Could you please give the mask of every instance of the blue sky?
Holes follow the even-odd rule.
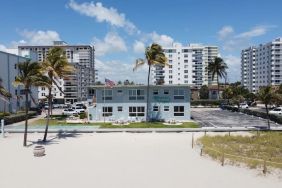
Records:
[[[131,0],[113,0],[97,1],[75,0],[52,0],[46,1],[30,0],[1,1],[0,12],[0,51],[22,44],[49,44],[54,40],[63,40],[71,44],[94,44],[96,49],[97,67],[100,71],[99,75],[102,80],[106,76],[116,81],[128,79],[143,83],[147,79],[144,75],[146,68],[141,69],[136,73],[132,73],[132,65],[137,57],[143,57],[143,48],[152,42],[157,42],[165,46],[175,42],[185,45],[189,43],[198,43],[218,45],[220,49],[220,53],[229,66],[229,81],[235,81],[240,79],[240,50],[249,46],[267,42],[282,36],[281,21],[281,13],[282,1],[278,0],[200,0],[176,0],[172,1],[154,0],[135,1]]]

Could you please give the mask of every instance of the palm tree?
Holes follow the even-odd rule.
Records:
[[[147,86],[147,101],[146,116],[146,120],[148,123],[149,117],[149,90],[151,66],[163,66],[167,65],[167,59],[162,48],[159,44],[153,43],[152,45],[146,48],[145,53],[146,60],[141,58],[139,58],[137,59],[134,67],[133,70],[134,71],[139,67],[142,65],[144,65],[146,62],[147,60],[147,64],[149,67],[148,71]]]
[[[0,99],[4,101],[8,101],[6,100],[12,97],[12,96],[5,88],[2,84],[3,81],[1,77],[0,78]]]
[[[270,129],[269,115],[269,111],[268,106],[274,103],[275,101],[276,96],[274,95],[276,95],[274,90],[273,90],[271,86],[264,86],[266,87],[261,87],[258,92],[257,94],[257,98],[264,103],[266,109],[268,124],[268,129]]]
[[[74,68],[68,62],[63,49],[59,47],[55,47],[51,49],[50,49],[48,53],[46,58],[42,64],[42,73],[46,74],[46,75],[49,79],[50,80],[45,79],[46,83],[50,85],[50,82],[56,86],[62,94],[63,93],[64,93],[61,88],[58,84],[57,81],[62,78],[65,78],[74,71]],[[47,95],[48,101],[48,105],[49,105],[46,124],[44,136],[43,141],[45,142],[47,138],[49,122],[50,118],[50,114],[52,106],[52,98],[53,100],[52,91],[52,87],[47,87],[48,91],[48,97]]]
[[[208,66],[208,71],[212,76],[212,80],[214,80],[215,75],[217,78],[218,94],[218,100],[219,98],[219,78],[226,78],[227,74],[226,69],[228,69],[228,67],[225,62],[224,62],[222,58],[218,57],[216,57],[213,62],[211,62]]]
[[[31,86],[37,86],[39,85],[38,80],[40,77],[41,75],[42,77],[40,70],[42,69],[41,68],[40,64],[36,62],[26,61],[27,62],[20,63],[18,64],[19,72],[18,77],[17,75],[14,83],[16,86],[21,85],[23,85],[25,93],[25,126],[24,137],[23,146],[26,146],[27,142],[27,138],[28,120],[28,114],[29,106],[28,97],[31,91],[30,90]]]

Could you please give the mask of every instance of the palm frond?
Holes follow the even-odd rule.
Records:
[[[134,72],[136,70],[141,66],[145,64],[145,60],[140,58],[138,58],[137,60],[136,58],[135,64],[133,70]]]

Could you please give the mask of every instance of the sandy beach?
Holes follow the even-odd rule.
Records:
[[[200,157],[198,149],[191,149],[191,133],[95,133],[91,134],[78,134],[64,135],[60,138],[56,138],[56,135],[49,135],[49,139],[53,140],[46,145],[46,156],[39,158],[33,157],[32,151],[35,144],[27,148],[22,147],[23,134],[10,134],[5,138],[0,138],[0,188],[54,188],[60,187],[69,188],[86,188],[90,187],[105,188],[170,188],[174,187],[178,188],[191,187],[197,188],[214,187],[222,188],[226,187],[231,188],[246,187],[250,188],[254,187],[259,188],[275,188],[282,187],[282,179],[276,176],[270,175],[263,176],[259,170],[252,170],[241,167],[231,166],[227,165],[223,167],[218,163],[206,157]],[[29,134],[28,139],[30,144],[42,138],[43,134]],[[202,133],[196,133],[196,137],[204,134]]]

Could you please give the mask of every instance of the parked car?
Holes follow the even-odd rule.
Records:
[[[78,112],[73,109],[69,109],[71,108],[67,109],[64,109],[62,112],[63,115],[78,115]]]
[[[85,111],[85,109],[81,106],[76,106],[71,108],[74,110],[78,113],[84,113]]]
[[[240,106],[241,109],[248,109],[249,107],[247,103],[241,103]]]
[[[270,114],[282,115],[282,107],[277,107],[269,111],[269,115]]]

